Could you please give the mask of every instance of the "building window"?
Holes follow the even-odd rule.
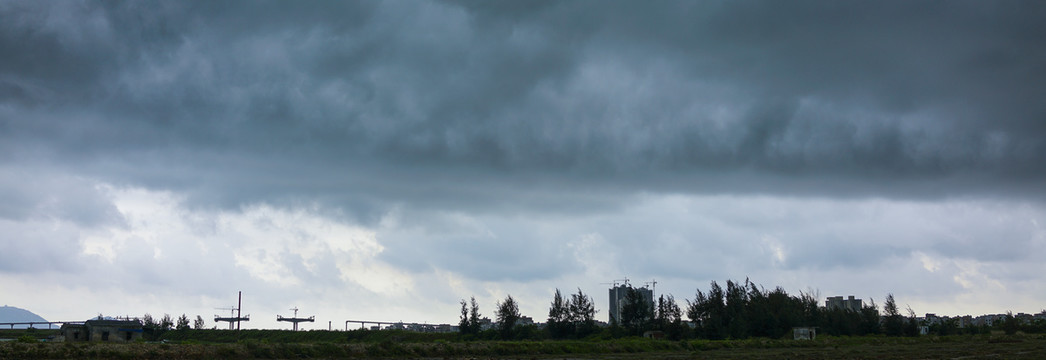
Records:
[[[129,331],[125,333],[125,340],[128,341],[132,340],[132,333]]]
[[[104,341],[108,341],[109,339],[109,332],[107,331],[103,331],[102,333],[101,340]]]

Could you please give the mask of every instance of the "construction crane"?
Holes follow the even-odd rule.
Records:
[[[216,310],[220,310],[229,311],[230,313],[229,318],[233,318],[235,317],[235,313],[237,309],[234,305],[229,307],[225,307],[213,308]],[[217,320],[220,316],[216,314],[215,317]],[[232,324],[230,322],[230,330]]]
[[[629,286],[629,280],[627,277],[623,279],[616,279],[611,281],[613,282],[605,283],[601,283],[599,284],[606,285],[610,285],[615,288],[619,286],[619,284],[623,284],[625,286]]]
[[[645,282],[644,284],[650,286],[652,292],[654,292],[657,283],[656,279],[651,279],[653,280],[649,282]]]
[[[294,311],[294,316],[289,318],[280,316],[282,315],[277,315],[277,321],[284,321],[293,323],[293,330],[296,331],[298,330],[298,323],[303,322],[315,322],[315,315],[307,318],[298,318],[297,315],[299,309],[296,307],[289,310]]]
[[[237,307],[221,308],[215,308],[221,310],[230,310],[230,317],[222,317],[218,315],[215,315],[214,320],[216,322],[228,322],[230,331],[234,329],[233,324],[236,323],[235,330],[240,330],[240,321],[249,321],[249,314],[246,316],[241,316],[242,296],[242,291],[238,293],[238,303]]]

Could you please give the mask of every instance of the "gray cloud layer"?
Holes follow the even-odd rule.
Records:
[[[535,2],[339,3],[308,9],[277,2],[241,8],[235,3],[11,3],[2,5],[0,78],[2,143],[8,162],[41,160],[111,181],[182,190],[219,204],[323,198],[338,204],[379,204],[387,201],[456,202],[465,197],[490,202],[526,183],[541,189],[589,187],[682,191],[832,192],[907,196],[922,190],[936,195],[1008,192],[1040,198],[1046,152],[1046,122],[1043,6],[1036,2],[724,3]]]

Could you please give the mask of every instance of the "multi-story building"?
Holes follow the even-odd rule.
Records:
[[[518,320],[517,325],[525,326],[534,325],[535,325],[534,319],[532,317],[528,316],[521,316]]]
[[[933,313],[926,313],[925,318],[919,319],[922,324],[929,325],[939,325],[949,318],[947,316],[940,317]]]
[[[627,300],[627,295],[629,291],[638,291],[641,297],[650,308],[650,314],[653,315],[654,302],[653,297],[653,290],[645,287],[635,288],[625,282],[623,285],[616,285],[609,289],[609,322],[613,323],[621,321],[622,310]]]
[[[973,317],[970,315],[965,315],[963,316],[957,317],[958,321],[957,322],[958,327],[961,328],[968,328],[972,326],[973,326]]]
[[[825,307],[830,310],[835,309],[840,309],[852,311],[860,311],[862,308],[862,299],[856,299],[852,295],[845,299],[842,296],[828,297],[825,304]]]

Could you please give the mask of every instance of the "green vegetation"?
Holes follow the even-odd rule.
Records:
[[[624,302],[621,306],[621,315],[620,324],[626,331],[630,335],[635,336],[642,335],[643,332],[651,328],[650,320],[655,316],[651,312],[651,308],[652,304],[648,303],[639,290],[634,288],[629,288],[625,295]]]
[[[173,342],[220,343],[254,342],[263,343],[378,343],[382,342],[411,343],[445,341],[459,341],[460,335],[452,333],[425,333],[402,330],[384,330],[378,331],[364,330],[338,331],[314,330],[308,331],[270,330],[237,330],[187,329],[168,331],[162,335],[162,339]]]
[[[56,329],[45,329],[30,328],[26,329],[0,329],[0,339],[22,339],[23,337],[27,337],[40,340],[46,339],[60,334],[60,330]]]
[[[474,296],[471,299],[470,306],[463,300],[461,300],[461,315],[459,323],[459,331],[463,334],[471,334],[473,335],[479,333],[481,329],[480,321],[479,308],[478,304]]]
[[[282,330],[286,337],[270,334],[270,338],[282,341],[246,339],[228,343],[205,343],[187,340],[164,343],[129,343],[125,344],[76,342],[58,343],[12,341],[0,343],[0,358],[26,359],[226,359],[357,358],[543,358],[634,359],[679,359],[702,358],[729,359],[783,358],[802,359],[862,358],[891,359],[926,358],[935,359],[956,358],[975,359],[982,358],[1037,359],[1046,354],[1046,335],[968,335],[905,337],[864,336],[860,337],[839,337],[827,336],[808,341],[798,341],[783,339],[705,340],[668,341],[632,337],[606,340],[510,341],[459,341],[436,339],[411,338],[402,332],[373,331],[339,332],[297,332],[312,337],[306,342],[290,342],[295,332]],[[325,333],[341,333],[343,341],[331,342],[316,340]],[[226,330],[201,330],[200,337],[209,332],[230,332]]]
[[[596,312],[592,299],[579,289],[577,293],[570,295],[570,299],[566,300],[562,295],[559,289],[556,289],[553,301],[550,308],[545,331],[549,338],[556,339],[568,339],[583,338],[599,331],[594,318]]]

